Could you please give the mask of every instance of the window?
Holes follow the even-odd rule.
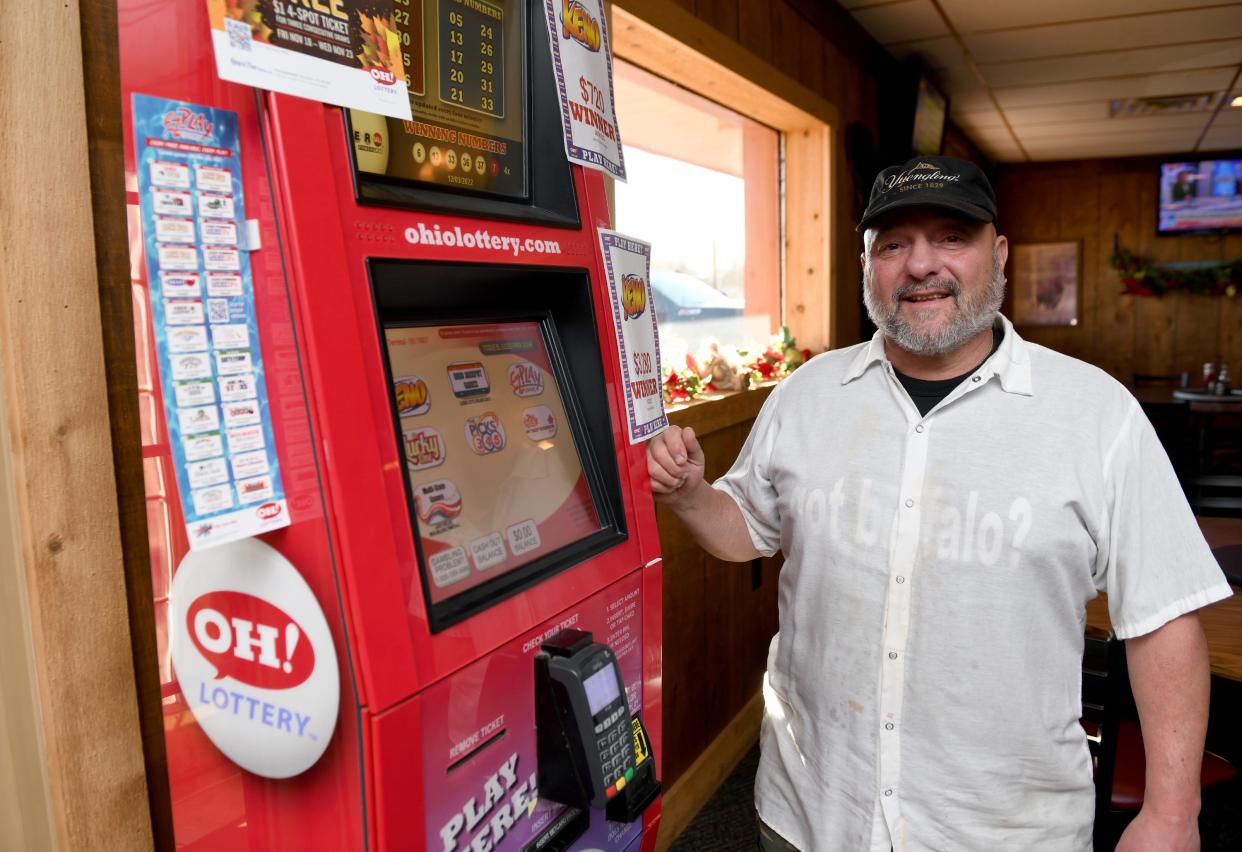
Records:
[[[781,324],[780,136],[778,132],[619,59],[613,70],[619,121],[624,133],[628,182],[616,184],[616,229],[652,243],[652,296],[659,321],[662,355],[665,365],[681,367],[686,353],[696,353],[707,337],[742,348],[761,349]]]

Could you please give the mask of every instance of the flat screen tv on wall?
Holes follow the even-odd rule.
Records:
[[[1157,231],[1160,235],[1220,233],[1242,230],[1242,155],[1218,156],[1212,159],[1184,158],[1166,160],[1160,164]]]

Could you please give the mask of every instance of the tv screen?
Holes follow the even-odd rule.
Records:
[[[1216,233],[1242,229],[1242,158],[1166,161],[1161,164],[1159,195],[1158,234],[1199,233]]]
[[[939,155],[942,151],[945,126],[948,112],[947,98],[925,76],[919,79],[916,99],[912,139],[912,150],[915,155]]]

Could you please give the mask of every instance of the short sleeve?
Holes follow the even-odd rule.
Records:
[[[763,556],[771,556],[780,549],[780,519],[778,496],[770,478],[770,466],[779,428],[779,395],[782,385],[777,385],[762,406],[750,433],[731,469],[714,483],[713,487],[729,495],[740,508],[753,544]]]
[[[1174,618],[1230,596],[1232,592],[1202,534],[1168,458],[1153,428],[1136,403],[1132,405],[1104,461],[1106,515],[1095,571],[1095,588],[1107,593],[1110,616],[1116,636],[1125,639],[1150,633]]]

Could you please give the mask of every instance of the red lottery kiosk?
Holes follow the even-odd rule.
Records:
[[[412,120],[393,119],[226,82],[218,76],[208,11],[239,3],[118,1],[144,456],[169,779],[176,845],[190,850],[651,850],[658,825],[661,697],[661,559],[642,445],[628,443],[618,350],[596,228],[610,225],[602,176],[567,162],[543,3],[532,0],[395,0],[397,34],[407,54]],[[155,131],[141,123],[151,98],[186,104]],[[204,115],[236,115],[234,141],[221,146]],[[200,546],[235,523],[259,525],[260,534]],[[458,80],[451,59],[458,48],[482,70]],[[366,3],[284,3],[324,12]],[[223,506],[236,511],[227,522],[195,520]],[[232,250],[241,273],[214,273]],[[205,150],[220,160],[208,170],[196,159]]]

